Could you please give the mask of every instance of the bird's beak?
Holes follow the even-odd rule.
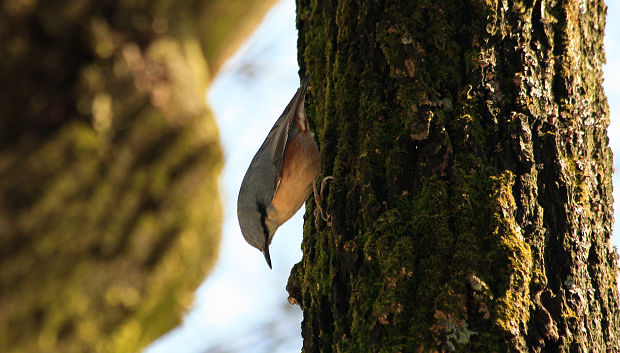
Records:
[[[266,245],[263,251],[264,256],[267,263],[270,269],[272,269],[272,265],[270,257],[269,248],[269,247],[270,246]]]

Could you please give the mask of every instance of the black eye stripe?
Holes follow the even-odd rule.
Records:
[[[265,238],[266,246],[269,244],[267,244],[269,236],[269,232],[265,222],[266,218],[266,210],[265,206],[261,203],[257,201],[257,207],[259,212],[261,216],[260,220],[264,235],[265,235]]]

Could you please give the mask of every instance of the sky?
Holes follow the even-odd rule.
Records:
[[[275,121],[294,94],[299,84],[296,47],[295,10],[294,0],[283,0],[268,13],[259,28],[226,64],[214,81],[206,97],[219,125],[226,163],[219,183],[224,210],[224,222],[219,260],[214,270],[197,290],[194,306],[186,315],[182,324],[147,347],[143,353],[288,353],[301,351],[301,312],[299,308],[288,303],[285,289],[290,270],[294,264],[300,262],[304,207],[278,230],[270,247],[273,270],[269,270],[261,253],[247,244],[241,235],[236,216],[236,199],[239,187],[248,165]],[[612,149],[618,156],[620,151],[620,68],[620,50],[620,26],[613,19],[620,18],[620,0],[607,0],[608,10],[605,44],[607,63],[604,67],[604,88],[609,100],[611,124],[608,132]],[[615,231],[613,244],[620,245],[619,237]],[[613,199],[620,200],[620,195],[616,188]],[[619,177],[613,176],[614,185],[618,185]],[[620,209],[620,205],[616,203],[614,209]]]
[[[197,291],[193,309],[187,314],[182,325],[159,339],[146,349],[144,353],[218,353],[222,352],[285,353],[301,351],[301,310],[287,302],[286,285],[291,267],[302,259],[301,248],[304,207],[290,220],[278,229],[270,247],[273,270],[269,269],[261,252],[247,244],[241,234],[236,217],[236,200],[240,184],[250,162],[270,129],[292,97],[299,85],[296,48],[297,32],[295,28],[295,0],[283,0],[271,10],[253,35],[227,63],[216,78],[207,94],[207,99],[219,125],[225,157],[225,166],[219,183],[224,210],[224,220],[220,253],[216,267]]]

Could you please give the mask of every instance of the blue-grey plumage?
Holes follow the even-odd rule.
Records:
[[[237,214],[242,233],[246,241],[251,245],[262,251],[269,266],[271,269],[271,261],[269,253],[269,245],[277,228],[291,217],[303,204],[308,197],[319,172],[320,159],[317,146],[309,127],[304,108],[306,91],[309,79],[309,75],[296,93],[272,128],[251,162],[242,182],[237,203]]]

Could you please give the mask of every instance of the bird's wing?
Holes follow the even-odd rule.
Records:
[[[274,183],[274,194],[277,190],[281,179],[285,150],[288,140],[291,127],[300,104],[305,96],[310,75],[308,75],[303,83],[285,109],[272,130],[274,141],[271,145],[270,152],[274,164],[274,168],[276,173]]]

